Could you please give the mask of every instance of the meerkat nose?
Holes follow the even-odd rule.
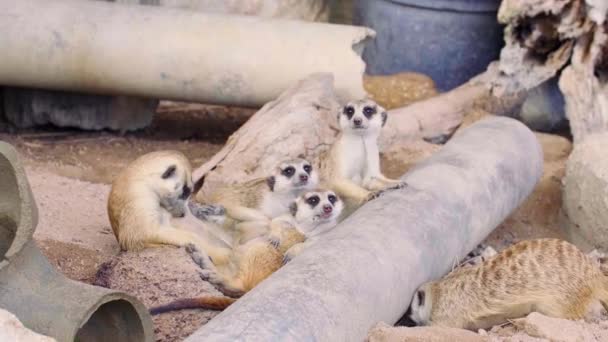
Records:
[[[353,122],[356,126],[360,126],[362,124],[362,120],[358,118],[357,118],[353,120]]]
[[[331,213],[333,209],[331,205],[324,205],[323,208],[324,213]]]
[[[308,181],[309,178],[308,175],[303,174],[299,176],[300,180],[303,182]]]

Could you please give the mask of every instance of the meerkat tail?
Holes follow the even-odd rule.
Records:
[[[181,299],[176,300],[164,305],[154,307],[149,310],[151,315],[155,315],[172,311],[190,309],[224,310],[237,300],[235,298],[212,296],[200,296],[202,297]]]

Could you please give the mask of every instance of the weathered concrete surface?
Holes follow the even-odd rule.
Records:
[[[0,307],[11,312],[27,327],[37,332],[54,338],[61,342],[84,341],[111,341],[116,342],[153,341],[153,329],[150,315],[144,305],[135,298],[120,292],[92,286],[70,280],[57,272],[39,250],[32,238],[37,222],[37,209],[25,173],[14,148],[6,143],[0,141],[0,298]]]
[[[502,117],[482,120],[461,131],[437,153],[415,167],[402,178],[410,185],[402,190],[390,192],[362,207],[319,241],[192,335],[186,341],[362,341],[376,321],[395,322],[405,313],[415,289],[422,283],[443,276],[459,260],[479,243],[528,196],[541,176],[543,159],[540,146],[533,132],[515,120]]]
[[[365,95],[361,78],[366,65],[360,57],[364,41],[375,34],[371,29],[361,27],[239,16],[216,15],[154,6],[142,6],[93,1],[64,0],[60,1],[23,0],[16,2],[0,1],[0,45],[3,51],[0,66],[0,84],[6,85],[109,94],[118,94],[219,104],[258,106],[275,98],[289,86],[315,72],[331,72],[335,76],[337,93],[343,98],[358,98]]]
[[[30,330],[19,321],[16,316],[5,310],[0,309],[0,341],[29,342],[56,342],[56,340],[52,338],[38,334]]]
[[[589,135],[585,140],[576,144],[568,160],[565,176],[563,182],[563,220],[562,225],[571,240],[581,248],[586,251],[597,248],[604,252],[608,252],[608,202],[608,160],[606,156],[608,144],[608,133]]]

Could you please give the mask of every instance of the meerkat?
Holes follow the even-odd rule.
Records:
[[[388,115],[386,110],[371,100],[365,99],[347,103],[338,114],[338,120],[340,128],[339,138],[334,142],[329,151],[321,156],[319,169],[320,177],[324,187],[330,188],[337,192],[343,199],[350,199],[358,205],[376,197],[384,191],[390,189],[402,188],[406,184],[399,180],[390,179],[384,176],[380,169],[380,158],[378,144],[378,140],[382,128],[386,123]]]
[[[484,329],[536,312],[552,317],[570,319],[582,319],[590,308],[590,304],[599,301],[608,310],[608,278],[602,272],[599,263],[591,259],[570,243],[557,239],[538,239],[518,243],[476,266],[459,268],[442,279],[424,284],[414,293],[408,316],[418,325],[435,325],[473,330]]]
[[[182,218],[189,213],[188,202],[193,186],[190,163],[182,153],[177,151],[158,151],[146,154],[138,158],[119,174],[113,182],[107,205],[109,220],[114,234],[122,250],[139,250],[144,248],[165,245],[185,246],[192,243],[209,255],[215,263],[222,263],[228,261],[232,249],[214,245],[195,233],[177,228],[174,222],[174,218]]]
[[[289,213],[289,204],[305,191],[313,189],[318,185],[318,173],[308,161],[302,158],[281,162],[269,176],[255,179],[244,183],[233,185],[218,189],[207,198],[207,202],[222,205],[228,218],[225,227],[234,227],[236,232],[236,244],[244,243],[251,239],[266,233],[270,221],[274,218]],[[197,200],[203,201],[202,197]]]
[[[208,296],[193,298],[180,299],[167,304],[153,308],[149,311],[154,314],[177,310],[193,308],[200,308],[221,310],[237,300],[233,297],[239,297],[253,288],[280,268],[284,263],[284,256],[295,247],[301,246],[308,238],[318,238],[321,234],[330,230],[335,226],[343,208],[342,200],[331,190],[316,190],[304,193],[290,205],[290,213],[273,219],[271,223],[270,233],[266,236],[256,238],[236,248],[234,256],[234,269],[223,271],[207,270],[204,259],[198,259],[196,248],[190,247],[193,258],[204,270],[203,279],[209,281],[228,297]]]

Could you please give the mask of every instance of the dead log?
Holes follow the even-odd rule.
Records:
[[[570,65],[562,73],[559,83],[560,90],[564,93],[566,102],[566,114],[570,122],[571,131],[575,143],[581,142],[586,136],[595,133],[608,131],[608,6],[608,2],[601,2],[602,6],[590,7],[588,11],[589,20],[594,23],[594,29],[577,39]],[[593,4],[593,0],[587,1]]]
[[[240,182],[265,175],[282,160],[296,157],[302,155],[313,161],[332,144],[338,134],[337,117],[340,102],[335,93],[331,74],[317,73],[299,82],[287,90],[277,99],[266,104],[229,138],[223,149],[194,172],[195,180],[207,174],[205,184],[197,198],[201,200],[219,185]],[[489,90],[485,84],[489,75],[485,74],[447,93],[400,108],[389,111],[389,118],[380,140],[381,149],[385,152],[413,141],[451,135],[460,124],[468,108],[479,99],[489,96]]]

